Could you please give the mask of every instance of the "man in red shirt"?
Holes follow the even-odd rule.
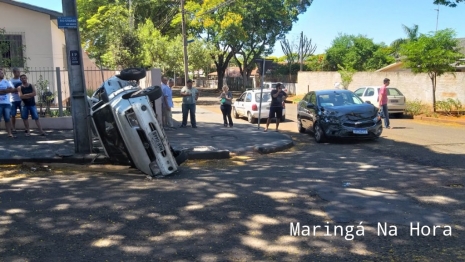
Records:
[[[389,129],[390,127],[389,115],[388,108],[387,103],[388,105],[388,91],[387,86],[389,86],[390,82],[391,81],[387,78],[386,77],[383,81],[384,85],[380,88],[379,93],[378,101],[379,103],[379,107],[381,110],[381,115],[385,116],[384,117],[385,128]]]

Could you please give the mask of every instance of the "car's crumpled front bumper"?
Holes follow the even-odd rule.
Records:
[[[322,121],[322,127],[327,137],[353,138],[367,139],[371,139],[379,137],[382,133],[383,128],[381,120],[376,120],[372,119],[356,121],[349,121],[342,119],[343,120],[336,123],[327,121]]]

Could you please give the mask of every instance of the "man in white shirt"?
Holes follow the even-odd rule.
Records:
[[[15,91],[14,87],[10,81],[4,79],[4,74],[3,69],[0,68],[0,122],[2,118],[3,118],[5,122],[6,131],[7,131],[9,137],[13,138],[17,137],[12,134],[11,129],[11,124],[10,120],[11,114],[11,109],[10,94],[14,92]]]
[[[13,78],[9,80],[13,85],[15,89],[15,92],[11,93],[11,114],[12,134],[16,133],[16,115],[19,109],[20,114],[21,112],[21,105],[22,101],[18,94],[18,89],[22,84],[20,77],[21,73],[19,69],[20,68],[13,68],[12,70],[13,74]]]
[[[174,106],[172,96],[172,88],[174,85],[174,81],[173,79],[169,79],[168,84],[169,85],[162,89],[164,98],[163,109],[163,125],[168,128],[174,129],[172,114],[171,108]]]

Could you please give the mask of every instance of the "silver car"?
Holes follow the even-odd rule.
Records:
[[[388,95],[388,110],[390,114],[395,114],[401,117],[406,109],[406,98],[397,88],[393,87],[387,87]],[[368,102],[378,107],[378,102],[379,92],[380,86],[368,86],[362,87],[357,89],[354,93],[360,97],[363,101]]]
[[[186,160],[186,154],[180,151],[176,151],[171,148],[163,129],[158,122],[151,102],[162,96],[161,88],[157,86],[141,89],[136,82],[145,76],[145,69],[127,69],[122,71],[120,75],[114,76],[104,82],[100,88],[92,95],[91,115],[96,132],[106,154],[114,163],[134,166],[149,176],[169,175],[177,171],[179,164]]]

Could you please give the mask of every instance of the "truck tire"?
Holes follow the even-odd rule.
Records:
[[[156,100],[163,96],[163,94],[162,90],[160,86],[152,86],[132,93],[130,97],[132,98],[144,96],[148,96],[149,100],[151,101]]]
[[[137,81],[141,79],[146,77],[146,73],[145,69],[141,68],[126,68],[128,69],[123,69],[117,77],[121,79],[126,81],[130,81],[132,80]]]

